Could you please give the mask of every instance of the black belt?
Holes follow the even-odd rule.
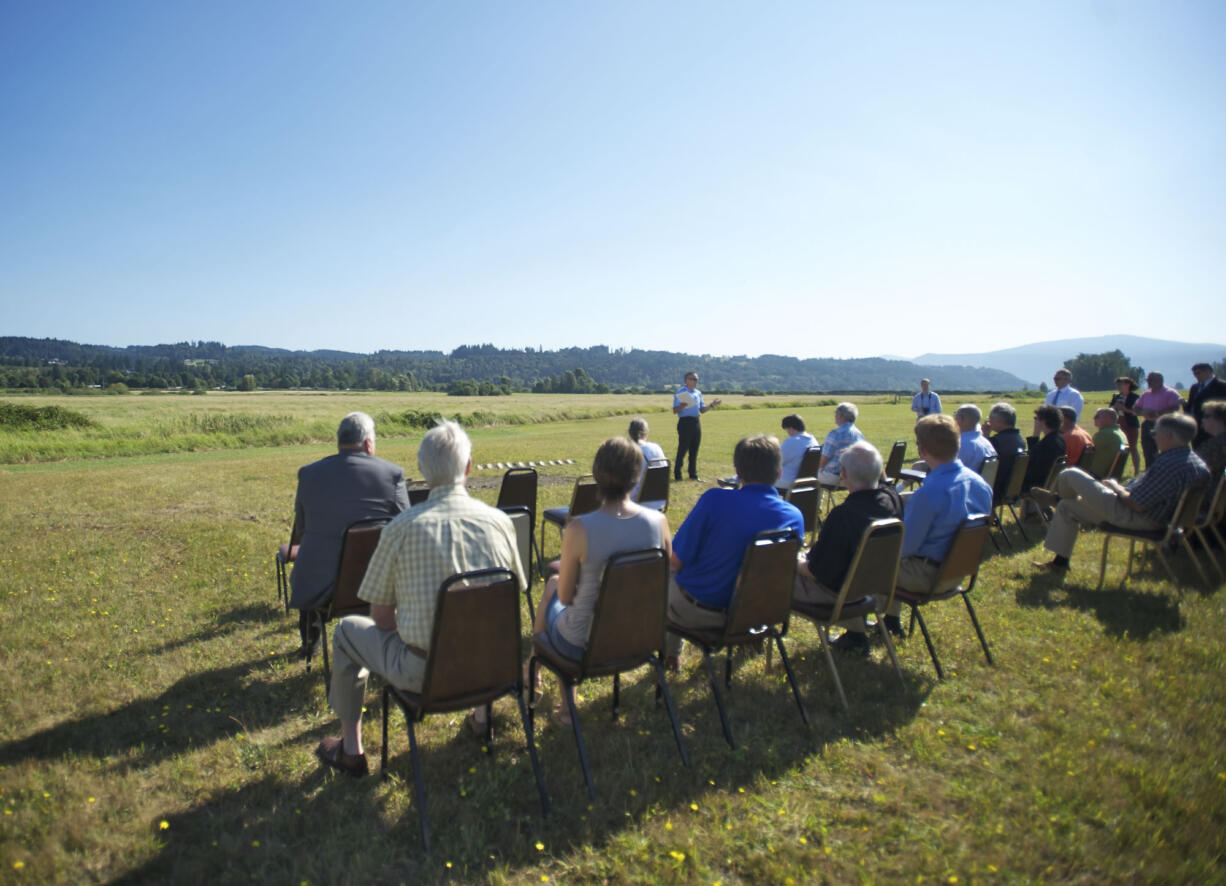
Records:
[[[686,591],[679,587],[682,596],[690,603],[700,609],[713,612],[725,613],[727,609],[708,605],[698,600]]]
[[[685,422],[696,422],[699,420],[697,416],[678,416],[678,423]]]

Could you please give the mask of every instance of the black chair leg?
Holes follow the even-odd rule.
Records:
[[[665,673],[659,658],[653,658],[653,664],[656,670],[657,678],[656,698],[663,696],[679,753],[685,766],[689,766],[688,755],[684,743],[676,713],[667,685]]]
[[[542,770],[535,745],[535,738],[528,707],[524,701],[523,686],[516,693],[516,698],[519,708],[527,746],[541,802],[543,816],[547,818],[551,817],[551,806],[544,782]],[[386,738],[383,744],[386,748]]]
[[[704,648],[704,663],[708,672],[710,683],[720,717],[725,738],[731,748],[735,749],[735,744],[725,708],[725,703],[719,687],[719,681],[709,651]]]
[[[579,718],[572,691],[574,685],[567,680],[563,680],[563,692],[571,717],[571,724],[582,769],[585,780],[589,800],[595,801],[594,786],[585,744],[582,735]]]
[[[528,692],[527,717],[527,726],[530,731],[534,731],[535,710],[537,701],[535,689],[537,676],[540,666],[539,660],[533,655],[529,657],[528,680],[528,687],[526,691]]]
[[[733,652],[732,648],[725,649],[725,671],[724,682],[727,689],[731,690],[732,686],[732,664]]]
[[[425,791],[420,762],[419,749],[416,741],[413,720],[406,709],[405,713],[410,743],[410,749],[420,827],[424,848],[427,855],[431,852],[428,820],[425,802]]]
[[[994,667],[995,663],[990,651],[984,634],[979,623],[974,609],[969,598],[969,593],[963,593],[962,596],[988,663]]]
[[[932,642],[929,630],[924,619],[917,606],[913,606],[912,612],[914,618],[918,621],[929,652],[939,679],[944,679],[944,673]]]
[[[382,692],[382,714],[381,718],[382,734],[381,752],[380,773],[381,778],[387,778],[388,740],[388,729],[389,709],[390,691],[387,685],[385,685]]]
[[[620,673],[614,673],[613,678],[612,705],[612,719],[616,721],[619,714],[620,692]]]
[[[1008,505],[1009,510],[1013,517],[1016,525],[1024,540],[1027,544],[1031,543],[1020,518],[1012,503]]]
[[[795,679],[793,671],[786,653],[782,637],[777,634],[773,637],[777,646],[791,688],[796,702],[798,706],[802,719],[807,727],[809,724],[809,719]]]

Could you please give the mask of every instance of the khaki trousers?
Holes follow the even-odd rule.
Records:
[[[425,659],[410,651],[395,630],[380,630],[368,616],[353,615],[341,619],[334,630],[333,657],[329,701],[342,722],[351,723],[360,722],[365,689],[369,673],[377,674],[396,687],[413,692],[420,692],[425,672]]]
[[[1082,469],[1071,468],[1059,473],[1055,491],[1061,498],[1053,516],[1044,544],[1049,551],[1066,558],[1070,558],[1077,538],[1080,525],[1094,526],[1105,521],[1129,529],[1157,529],[1162,527],[1147,517],[1128,508],[1114,491],[1096,480]]]
[[[677,584],[674,576],[670,574],[668,605],[668,617],[670,621],[689,628],[706,630],[710,629],[717,630],[725,625],[727,618],[726,611],[717,611],[700,607],[686,598],[682,590]],[[665,656],[679,657],[682,644],[682,638],[671,632],[666,632]]]

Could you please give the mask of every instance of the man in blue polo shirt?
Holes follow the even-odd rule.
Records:
[[[720,628],[725,622],[729,605],[747,546],[760,531],[789,528],[802,538],[804,530],[803,517],[797,508],[780,498],[774,486],[781,472],[781,448],[776,437],[755,434],[739,441],[734,451],[734,465],[741,483],[740,489],[711,489],[703,494],[673,537],[668,617],[677,624],[698,629]],[[677,670],[682,638],[671,633],[667,636],[665,666]]]

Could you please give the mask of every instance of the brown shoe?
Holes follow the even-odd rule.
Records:
[[[1035,561],[1032,564],[1036,572],[1046,572],[1058,575],[1062,575],[1068,572],[1069,568],[1069,564],[1053,560],[1049,561]]]
[[[326,765],[352,777],[361,777],[367,775],[369,771],[365,754],[354,755],[346,753],[343,749],[343,741],[339,738],[323,738],[316,750],[316,756]]]
[[[1055,493],[1040,487],[1033,487],[1029,490],[1028,497],[1043,507],[1054,510],[1060,501],[1060,496]]]

